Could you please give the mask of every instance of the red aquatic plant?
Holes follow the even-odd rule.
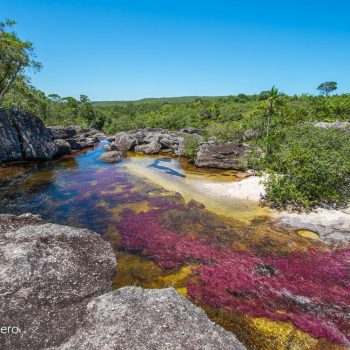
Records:
[[[138,214],[126,210],[119,228],[123,236],[121,244],[124,249],[136,250],[148,255],[163,268],[173,268],[188,263],[196,262],[199,266],[194,272],[194,278],[188,284],[188,295],[195,301],[216,307],[221,307],[254,317],[266,317],[273,320],[291,321],[296,327],[309,333],[313,336],[348,345],[350,344],[350,249],[338,249],[334,251],[321,251],[311,250],[280,255],[260,256],[254,252],[244,251],[221,246],[194,233],[190,237],[165,228],[161,220],[161,214],[168,209],[166,205],[161,208]]]

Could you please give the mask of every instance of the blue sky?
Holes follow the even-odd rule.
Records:
[[[334,80],[338,82],[340,92],[350,92],[350,1],[296,0],[292,1],[218,0],[150,0],[146,1],[120,0],[0,0],[0,19],[11,18],[18,22],[17,31],[22,38],[34,42],[38,58],[44,65],[43,71],[32,77],[33,85],[46,92],[78,97],[82,92],[94,100],[119,100],[152,97],[198,95],[228,95],[240,93],[256,93],[276,85],[281,91],[292,94],[315,93],[317,85],[323,81]]]

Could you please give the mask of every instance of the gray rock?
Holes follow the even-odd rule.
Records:
[[[81,149],[80,146],[75,138],[70,138],[72,139],[67,139],[64,141],[68,142],[71,148],[71,150],[79,150]]]
[[[47,160],[53,158],[57,153],[57,147],[54,142],[50,131],[45,126],[41,119],[30,113],[17,110],[11,110],[11,116],[12,122],[17,131],[22,147],[22,151],[25,159],[34,160]]]
[[[191,128],[191,127],[189,128],[185,128],[180,130],[180,132],[190,134],[196,134],[201,135],[204,131],[204,129],[195,128]]]
[[[0,273],[1,277],[0,292],[0,316],[1,324],[15,326],[21,329],[19,333],[0,337],[0,349],[41,349],[50,346],[57,346],[66,340],[75,333],[87,311],[85,306],[89,298],[111,291],[111,279],[115,272],[115,257],[110,245],[95,233],[87,230],[45,223],[35,216],[28,215],[17,217],[9,215],[0,215]]]
[[[338,129],[346,131],[350,131],[350,122],[342,122],[338,121],[332,122],[320,122],[317,121],[313,122],[304,122],[304,124],[311,125],[317,127],[323,128]]]
[[[75,137],[78,133],[76,128],[72,126],[68,127],[58,126],[52,126],[48,128],[50,131],[52,135],[53,139],[69,139]]]
[[[244,142],[248,141],[254,138],[256,138],[260,136],[261,136],[261,132],[257,130],[249,129],[245,131],[242,138]]]
[[[139,350],[181,349],[244,350],[245,348],[236,338],[233,334],[226,331],[209,320],[205,312],[181,296],[172,288],[147,290],[137,287],[126,287],[106,294],[94,299],[87,304],[87,312],[75,333],[65,343],[53,349],[59,350],[82,349],[132,349]]]
[[[135,135],[133,135],[127,132],[122,132],[115,135],[114,141],[111,148],[123,151],[128,151],[133,149],[137,142]]]
[[[111,142],[111,143],[115,141],[115,137],[113,136],[109,136],[111,137],[107,137],[106,140],[106,141]]]
[[[89,138],[77,137],[79,138],[66,139],[66,140],[69,144],[71,148],[71,150],[81,150],[85,148],[92,147],[94,147],[95,143],[96,143],[94,138]]]
[[[97,141],[95,137],[90,137],[84,138],[86,137],[81,137],[77,139],[76,138],[76,142],[78,149],[82,149],[90,147],[94,147],[95,144],[98,140]]]
[[[138,129],[125,132],[121,132],[116,135],[112,144],[112,149],[126,151],[130,151],[132,150],[138,153],[151,154],[155,154],[172,151],[174,154],[182,155],[183,151],[178,151],[181,144],[183,145],[183,140],[185,133],[181,132],[171,132],[165,129],[159,128],[147,128],[143,129]]]
[[[104,162],[110,163],[114,163],[119,162],[122,158],[122,152],[120,151],[110,151],[103,154],[99,157],[99,161],[100,160]]]
[[[65,140],[61,139],[55,139],[54,142],[57,147],[57,156],[61,156],[66,155],[71,153],[71,147],[69,143]]]
[[[151,142],[140,145],[135,146],[134,151],[138,153],[149,154],[157,154],[161,152],[162,146],[159,142],[159,141],[158,137],[154,137],[154,138]]]
[[[199,167],[204,167],[226,169],[236,169],[240,170],[245,168],[247,165],[247,155],[251,150],[250,146],[244,144],[229,142],[215,142],[217,143],[206,144],[202,144],[199,148],[196,159],[195,165]]]
[[[17,134],[16,129],[12,126],[10,117],[9,113],[10,112],[0,108],[0,163],[3,162],[18,160],[22,159],[23,156],[20,141]]]

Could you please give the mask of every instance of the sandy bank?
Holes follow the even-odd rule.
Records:
[[[338,244],[350,241],[350,207],[344,210],[324,209],[320,209],[307,213],[300,213],[274,210],[270,209],[269,212],[275,225],[288,226],[297,230],[308,230],[316,232],[322,240],[328,243]],[[252,176],[238,182],[226,183],[202,183],[201,186],[207,191],[221,197],[230,197],[236,200],[248,200],[258,202],[265,193],[265,189],[261,182],[261,177]]]

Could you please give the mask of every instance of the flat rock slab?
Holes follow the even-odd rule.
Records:
[[[318,208],[314,211],[307,213],[301,213],[282,211],[279,212],[275,211],[274,213],[277,218],[275,223],[278,226],[288,226],[296,230],[306,229],[317,233],[322,241],[326,243],[341,246],[350,242],[350,218],[349,207],[347,210]]]
[[[0,349],[41,349],[49,346],[58,345],[72,335],[86,312],[85,305],[89,298],[102,294],[111,290],[111,279],[115,272],[115,257],[110,245],[97,234],[91,231],[46,223],[35,217],[30,215],[18,217],[7,215],[0,215],[0,319],[1,325],[16,326],[21,330],[19,334],[0,335]]]
[[[83,350],[88,349],[143,349],[147,350],[172,349],[187,349],[244,350],[245,348],[236,338],[233,334],[226,331],[209,320],[205,312],[178,294],[173,288],[148,290],[137,287],[125,287],[94,299],[87,304],[87,311],[82,322],[74,335],[65,343],[58,347],[52,348],[62,350],[79,349]]]

